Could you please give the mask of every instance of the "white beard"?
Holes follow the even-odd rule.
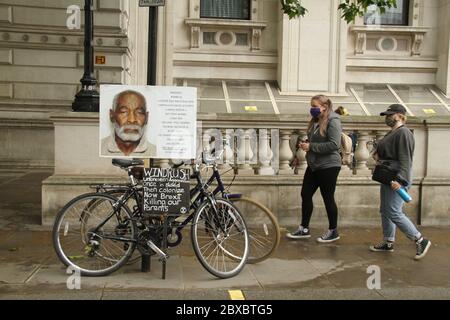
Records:
[[[136,142],[140,140],[143,136],[144,132],[144,128],[136,125],[125,125],[121,127],[116,123],[115,124],[115,133],[122,141],[127,142]],[[125,130],[135,130],[139,132],[137,133],[125,133]]]

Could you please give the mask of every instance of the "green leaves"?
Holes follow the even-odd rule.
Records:
[[[380,11],[381,14],[385,13],[387,8],[397,7],[397,0],[345,0],[340,4],[338,8],[342,11],[342,18],[349,23],[355,21],[356,17],[362,17],[367,11],[369,6],[376,5]],[[289,16],[289,19],[295,19],[293,18],[303,17],[308,10],[301,5],[299,0],[280,0],[282,7],[283,12]]]
[[[283,12],[289,16],[289,19],[292,19],[297,18],[301,16],[303,17],[307,11],[307,9],[303,7],[300,3],[300,0],[280,0],[281,2]]]
[[[342,11],[342,18],[349,23],[354,22],[357,16],[362,17],[367,11],[368,7],[373,6],[371,5],[376,5],[380,11],[381,14],[385,13],[387,8],[397,7],[397,1],[395,0],[346,0],[340,4],[338,8]]]

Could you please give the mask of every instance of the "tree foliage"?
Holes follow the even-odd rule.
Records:
[[[385,13],[386,9],[394,7],[396,8],[397,4],[397,0],[345,0],[339,5],[339,9],[342,13],[342,18],[349,23],[355,21],[356,17],[361,17],[366,13],[369,6],[376,5],[379,9],[381,14]],[[308,10],[302,6],[300,0],[280,0],[282,7],[283,12],[289,16],[289,19],[292,19],[304,16]]]

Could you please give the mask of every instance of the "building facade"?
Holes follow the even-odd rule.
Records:
[[[310,96],[324,92],[338,105],[346,107],[352,115],[344,120],[346,131],[357,131],[359,137],[355,168],[343,168],[338,196],[344,207],[343,219],[348,223],[378,221],[376,187],[370,180],[371,162],[367,142],[384,134],[386,130],[378,114],[390,104],[399,103],[407,107],[418,145],[415,161],[415,201],[409,209],[419,222],[433,224],[450,223],[450,167],[441,164],[442,159],[450,159],[449,148],[441,147],[450,136],[450,0],[398,0],[398,6],[382,15],[372,9],[353,23],[347,25],[338,10],[339,0],[301,1],[308,11],[304,18],[290,20],[282,14],[279,0],[167,0],[165,6],[159,8],[158,32],[157,81],[159,85],[196,86],[199,93],[199,116],[204,128],[231,129],[279,130],[279,140],[266,139],[257,146],[249,146],[252,163],[240,170],[236,188],[260,198],[277,213],[282,222],[290,225],[297,218],[299,207],[299,190],[305,155],[297,154],[301,161],[295,170],[288,165],[296,152],[291,143],[306,127]],[[83,73],[83,0],[0,0],[0,169],[52,169],[55,175],[43,182],[43,222],[49,223],[58,208],[73,196],[87,190],[88,184],[120,177],[120,172],[113,169],[107,160],[98,158],[98,114],[71,113],[71,104],[80,87],[80,79]],[[94,0],[95,22],[95,74],[100,84],[146,84],[148,53],[148,9],[139,7],[137,0]],[[272,159],[262,161],[258,151],[274,144],[279,148],[279,166],[275,167]],[[361,187],[367,188],[369,195],[357,194]],[[169,160],[159,160],[161,166],[169,165]],[[81,28],[74,28],[79,15]]]

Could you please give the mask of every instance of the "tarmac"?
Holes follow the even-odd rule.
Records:
[[[167,279],[161,279],[161,264],[153,259],[150,273],[141,273],[139,263],[127,266],[107,277],[96,278],[82,277],[78,288],[71,289],[71,276],[57,258],[52,245],[50,229],[40,226],[40,182],[51,173],[47,172],[24,172],[8,173],[2,172],[0,179],[0,300],[71,300],[75,299],[92,300],[229,300],[233,297],[230,290],[238,290],[246,300],[377,300],[431,299],[448,300],[450,296],[450,227],[420,227],[421,231],[432,241],[432,246],[427,256],[421,261],[414,261],[415,245],[399,232],[394,253],[373,253],[369,251],[369,245],[380,242],[381,227],[344,227],[340,229],[341,240],[332,244],[319,244],[314,240],[324,231],[313,218],[312,226],[313,239],[294,241],[285,238],[286,228],[282,230],[283,237],[279,248],[271,258],[258,264],[248,264],[238,276],[224,280],[217,279],[206,271],[197,260],[189,238],[185,238],[180,246],[169,251],[170,257],[167,264]],[[379,286],[373,286],[373,270],[379,270],[380,279]]]

